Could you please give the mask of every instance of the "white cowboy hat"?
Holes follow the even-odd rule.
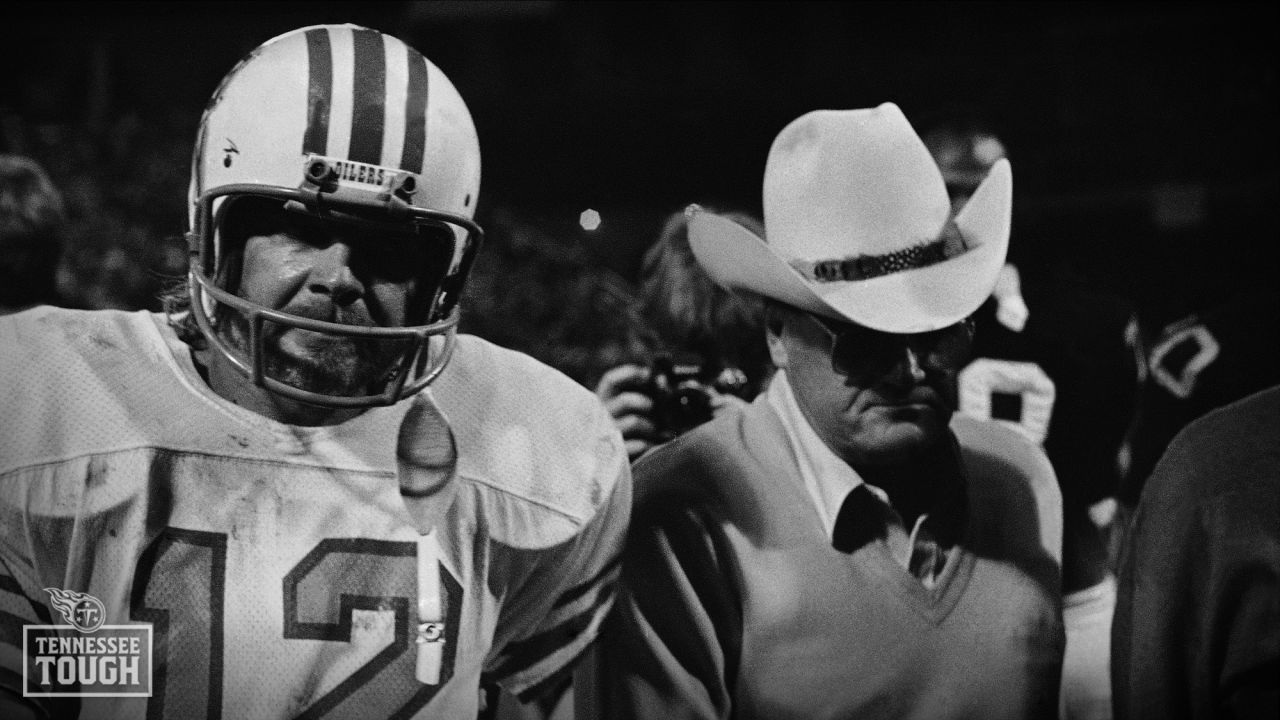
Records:
[[[1006,256],[1010,228],[1012,180],[1008,160],[998,160],[963,209],[949,222],[950,203],[943,179],[928,150],[895,104],[885,103],[873,109],[811,111],[792,122],[776,137],[767,159],[763,187],[764,225],[768,242],[730,220],[690,206],[689,238],[695,257],[713,279],[723,286],[763,295],[813,313],[893,333],[925,332],[954,324],[974,312],[990,294]]]

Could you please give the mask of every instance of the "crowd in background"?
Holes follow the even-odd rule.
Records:
[[[41,164],[65,199],[66,217],[64,250],[56,272],[57,304],[73,308],[159,309],[158,293],[169,278],[182,276],[186,267],[186,247],[181,235],[186,224],[184,196],[187,187],[190,146],[188,125],[125,113],[98,132],[71,123],[37,123],[9,114],[0,118],[0,151],[29,157]]]

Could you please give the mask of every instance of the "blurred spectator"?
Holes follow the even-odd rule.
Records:
[[[12,313],[42,304],[57,304],[56,275],[65,240],[66,213],[63,197],[39,163],[27,157],[6,154],[0,156],[0,314]]]
[[[669,214],[657,239],[644,255],[639,278],[639,320],[644,326],[639,330],[648,343],[647,363],[623,363],[606,372],[595,389],[621,430],[631,459],[728,409],[742,404],[756,396],[772,370],[764,338],[763,307],[758,297],[739,295],[715,284],[696,261],[689,244],[687,212],[681,211]],[[702,210],[716,212],[763,237],[764,229],[760,220],[742,211]]]
[[[1280,557],[1280,384],[1206,414],[1186,426],[1170,444],[1141,493],[1122,557],[1112,645],[1116,718],[1148,719],[1280,718]]]
[[[1136,311],[1128,300],[1103,291],[1071,272],[1065,254],[1052,247],[1030,246],[1015,234],[1009,253],[1019,250],[1020,263],[1005,266],[991,296],[974,316],[977,327],[973,360],[960,375],[960,412],[1003,421],[1043,446],[1054,467],[1063,495],[1064,530],[1063,565],[1064,621],[1067,633],[1061,712],[1064,718],[1108,718],[1111,711],[1108,669],[1110,624],[1116,594],[1109,552],[1109,523],[1123,477],[1127,435],[1133,426],[1142,365]],[[936,126],[923,137],[942,172],[956,211],[964,205],[994,162],[1008,155],[1004,142],[980,119],[964,117]]]
[[[1122,503],[1130,507],[1137,503],[1144,482],[1173,437],[1190,422],[1208,412],[1280,382],[1280,363],[1259,360],[1270,356],[1280,344],[1280,325],[1275,318],[1280,310],[1280,288],[1271,283],[1245,287],[1204,310],[1188,315],[1164,328],[1150,346],[1148,380],[1142,391],[1141,416],[1133,438],[1132,471],[1120,494]]]
[[[144,118],[126,111],[96,134],[76,125],[32,121],[0,110],[0,146],[38,161],[62,195],[65,215],[63,252],[55,283],[59,305],[84,309],[159,309],[158,295],[166,277],[182,277],[186,268],[186,242],[170,230],[185,224],[185,200],[190,147],[197,117],[175,112],[172,118]]]
[[[714,283],[696,261],[689,243],[687,210],[669,215],[656,241],[646,252],[641,266],[639,287],[641,315],[655,334],[657,342],[669,348],[683,348],[718,366],[739,369],[745,375],[749,395],[754,396],[772,369],[766,344],[759,338],[763,327],[763,307],[758,297],[736,294]],[[717,213],[762,236],[764,229],[761,220],[743,211],[722,211],[703,207],[703,211]]]

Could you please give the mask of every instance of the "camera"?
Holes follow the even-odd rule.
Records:
[[[746,375],[737,368],[705,363],[693,358],[676,358],[667,352],[653,357],[650,365],[647,392],[653,402],[651,418],[660,441],[667,441],[711,419],[713,415],[712,399],[717,393],[743,396],[747,385]]]

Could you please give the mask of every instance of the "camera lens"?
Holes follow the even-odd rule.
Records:
[[[654,410],[661,430],[672,438],[712,419],[712,409],[710,397],[705,389],[696,386],[679,388],[664,397]]]

